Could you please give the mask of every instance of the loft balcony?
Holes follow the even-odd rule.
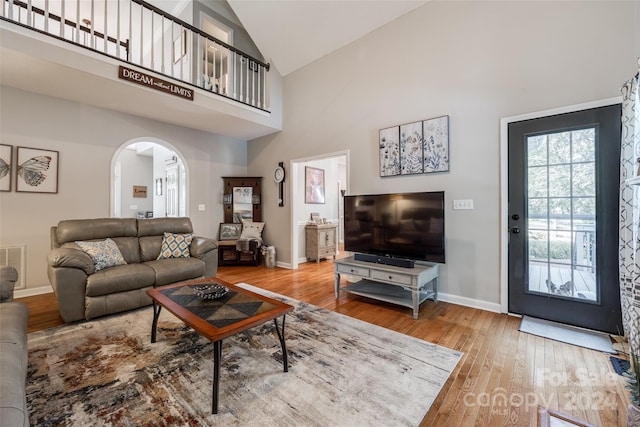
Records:
[[[214,133],[244,139],[251,139],[281,130],[280,75],[270,69],[269,64],[226,43],[142,0],[0,0],[2,4],[0,12],[0,84],[28,91],[75,101]]]

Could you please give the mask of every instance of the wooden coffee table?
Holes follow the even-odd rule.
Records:
[[[288,361],[284,335],[285,323],[285,314],[293,310],[293,306],[230,284],[218,278],[206,278],[147,290],[147,294],[152,298],[154,313],[151,334],[151,342],[155,343],[157,323],[160,312],[163,306],[187,325],[209,340],[214,343],[214,369],[212,403],[212,414],[218,414],[220,365],[222,354],[222,340],[237,333],[273,319],[282,349],[284,373],[288,371]],[[218,283],[229,288],[229,292],[223,297],[213,300],[204,300],[196,295],[193,285]],[[278,325],[278,317],[282,317],[282,325]]]

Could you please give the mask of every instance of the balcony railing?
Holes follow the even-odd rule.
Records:
[[[133,65],[152,71],[265,111],[269,111],[268,92],[268,77],[269,65],[253,57],[175,17],[141,0],[1,0],[2,6],[0,18],[94,51]]]

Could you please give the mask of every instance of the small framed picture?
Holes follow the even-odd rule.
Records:
[[[242,229],[242,223],[220,223],[219,234],[219,240],[236,240],[240,238]]]
[[[11,190],[12,163],[12,152],[13,147],[10,145],[0,144],[0,191],[4,191],[6,192]]]
[[[53,193],[58,193],[58,174],[59,152],[57,151],[23,147],[17,147],[16,190],[18,192]]]
[[[306,166],[305,169],[305,204],[325,204],[325,190],[324,169],[315,168]]]

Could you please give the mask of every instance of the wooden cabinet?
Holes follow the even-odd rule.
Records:
[[[224,223],[241,223],[243,219],[249,219],[255,222],[262,222],[261,195],[261,183],[262,177],[223,177],[223,196],[224,218]]]
[[[307,260],[316,260],[318,263],[320,259],[332,256],[335,258],[337,246],[337,224],[319,224],[317,225],[308,225],[305,227],[306,241],[306,254]]]

